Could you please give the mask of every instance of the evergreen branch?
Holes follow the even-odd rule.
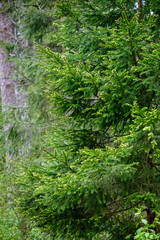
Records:
[[[123,13],[124,19],[127,25],[128,34],[129,38],[130,46],[133,59],[135,66],[139,65],[137,64],[136,55],[134,50],[133,45],[132,37],[130,28],[129,23],[127,16],[126,10],[124,7]]]
[[[136,67],[138,64],[137,63],[136,56],[133,46],[133,41],[132,43],[130,30],[128,27],[128,31],[130,39],[130,43],[132,56]]]
[[[124,90],[122,85],[121,80],[117,72],[115,71],[117,70],[113,70],[113,72],[116,76],[120,86],[122,94],[122,97],[125,98],[125,95]]]
[[[118,214],[116,213],[127,211],[135,207],[144,201],[143,199],[141,200],[140,201],[136,203],[131,206],[121,210],[117,210],[119,211],[112,213],[114,214]]]
[[[92,83],[94,86],[96,93],[95,95],[98,99],[98,88],[96,84],[95,83],[92,78],[93,78],[93,77],[89,71],[87,69],[85,65],[83,65],[85,69],[86,72],[91,76],[90,81],[91,79]],[[97,99],[96,98],[96,100],[97,100]]]
[[[65,59],[67,58],[63,58],[68,68],[70,73],[76,81],[81,83],[81,86],[84,87],[86,86],[83,84],[81,80],[79,82],[79,80],[76,76],[72,71],[70,66],[67,60]]]
[[[62,4],[61,7],[64,11],[66,11],[72,18],[73,16],[73,20],[74,18],[81,26],[85,25],[77,18],[79,17],[76,17],[74,13],[68,8],[65,8]],[[88,25],[87,27],[88,29],[92,31],[92,30]]]
[[[60,162],[60,161],[55,155],[43,148],[41,148],[42,150],[54,159],[55,159]],[[68,161],[63,162],[62,160],[61,163],[65,165],[71,172],[76,173],[77,173],[77,171],[71,168],[67,162]],[[63,154],[65,158],[66,161],[66,156]]]
[[[153,166],[156,170],[158,172],[160,172],[160,171],[157,167],[156,165],[160,166],[160,164],[153,164]]]
[[[106,207],[108,207],[118,202],[124,201],[127,197],[131,196],[137,192],[135,192],[130,194],[129,194],[119,199],[117,199],[110,203],[105,206]]]

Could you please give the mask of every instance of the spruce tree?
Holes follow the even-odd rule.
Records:
[[[50,233],[53,239],[135,239],[140,238],[140,233],[150,235],[158,239],[159,195],[159,98],[159,43],[157,37],[159,33],[158,22],[159,16],[151,3],[151,9],[147,1],[142,7],[142,2],[114,1],[77,1],[57,1],[54,25],[57,32],[53,35],[60,47],[61,51],[56,53],[50,49],[37,44],[38,51],[37,56],[44,71],[43,80],[44,94],[49,100],[52,107],[50,113],[55,120],[53,125],[48,128],[45,144],[43,148],[44,155],[39,158],[40,164],[33,164],[24,170],[18,181],[22,186],[20,192],[19,205],[23,211],[33,218],[37,225]],[[145,228],[135,232],[141,224],[146,224]]]
[[[30,42],[27,48],[22,50],[23,56],[20,60],[16,60],[18,66],[17,70],[27,84],[29,95],[28,99],[32,133],[31,150],[28,159],[22,157],[21,162],[15,171],[18,176],[14,179],[16,188],[17,205],[21,212],[32,219],[28,231],[31,237],[37,236],[30,232],[35,230],[39,239],[124,239],[159,239],[159,185],[160,181],[159,170],[159,98],[160,94],[159,83],[159,10],[154,1],[114,1],[94,0],[84,1],[78,0],[44,1],[24,0],[22,12],[16,0],[12,7],[21,24],[21,43],[26,39]],[[35,225],[47,234],[40,234]]]

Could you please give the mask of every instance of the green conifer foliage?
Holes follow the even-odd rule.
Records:
[[[159,159],[160,154],[159,123],[160,110],[159,105],[160,88],[159,83],[159,68],[160,52],[158,36],[159,30],[157,25],[158,17],[151,8],[152,14],[144,13],[148,6],[147,1],[143,11],[143,18],[139,19],[136,7],[136,1],[86,1],[66,1],[57,1],[55,14],[57,18],[54,22],[56,32],[53,36],[58,44],[60,51],[56,52],[37,44],[37,57],[43,70],[43,96],[47,98],[52,107],[50,113],[54,120],[54,124],[48,126],[45,138],[45,143],[42,150],[44,154],[23,170],[21,175],[16,180],[20,187],[18,204],[23,211],[34,220],[39,227],[50,233],[53,239],[107,239],[118,240],[128,238],[133,239],[142,218],[147,218],[147,229],[153,224],[155,217],[159,217],[159,211],[160,199],[158,194],[160,190]],[[154,226],[156,233],[158,227]]]

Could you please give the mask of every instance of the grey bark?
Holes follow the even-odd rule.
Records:
[[[11,106],[12,107],[16,105],[16,98],[15,87],[15,83],[12,77],[13,73],[13,65],[11,61],[7,61],[8,57],[8,55],[3,47],[0,47],[0,78],[1,92],[2,110],[5,111]],[[1,2],[0,5],[0,41],[3,42],[8,43],[12,43],[12,36],[14,32],[14,27],[12,23],[9,18],[9,14],[4,12],[3,11],[3,6]]]
[[[3,47],[0,47],[0,80],[1,94],[2,110],[4,113],[4,117],[7,118],[8,124],[4,124],[4,131],[6,132],[12,128],[15,121],[14,116],[15,114],[19,116],[18,122],[20,122],[19,127],[19,134],[22,133],[21,139],[23,143],[23,146],[19,146],[19,155],[25,155],[30,148],[30,142],[29,138],[30,133],[28,111],[27,104],[28,106],[27,99],[27,94],[25,90],[24,92],[23,85],[20,83],[24,81],[14,72],[13,67],[13,62],[7,60],[9,56]],[[6,43],[13,44],[11,43],[16,43],[17,39],[17,34],[16,36],[17,29],[12,22],[9,13],[3,11],[3,5],[4,4],[0,3],[0,41]],[[7,134],[6,135],[6,144],[8,149],[11,144],[13,146],[12,142],[7,140]],[[10,114],[11,110],[13,113],[13,115]],[[13,55],[17,55],[15,51]],[[16,81],[13,79],[17,77]],[[8,154],[13,156],[14,152],[12,154]],[[19,55],[20,59],[22,57]]]

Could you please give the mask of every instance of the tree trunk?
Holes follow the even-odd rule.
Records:
[[[9,56],[8,57],[7,51],[3,48],[1,46],[0,51],[0,79],[1,93],[2,111],[5,112],[7,111],[9,107],[13,107],[16,106],[16,98],[15,87],[15,83],[12,77],[13,71],[13,67],[12,62],[7,60]],[[2,43],[7,43],[11,44],[12,42],[12,37],[14,33],[14,27],[12,23],[9,18],[9,14],[5,12],[3,12],[3,6],[1,2],[0,4],[0,40]],[[5,130],[8,130],[9,126],[4,126]]]
[[[19,134],[23,132],[21,138],[23,141],[23,146],[19,146],[18,150],[20,155],[26,155],[26,149],[30,148],[29,134],[30,136],[29,121],[27,105],[27,93],[23,91],[22,79],[20,81],[18,75],[16,81],[13,78],[13,73],[15,77],[15,73],[13,69],[13,65],[12,61],[8,61],[9,54],[5,49],[1,47],[0,50],[0,78],[1,94],[2,110],[4,113],[4,118],[8,118],[7,119],[8,124],[7,125],[4,120],[4,131],[7,133],[13,126],[15,119],[13,119],[15,114],[19,114],[19,120],[21,123],[18,130]],[[5,44],[8,43],[12,45],[17,37],[16,34],[16,28],[12,22],[9,13],[2,10],[4,6],[1,2],[0,5],[0,41]],[[8,150],[11,144],[13,147],[12,141],[8,141],[6,133],[6,145]],[[6,154],[12,156],[15,154],[14,151],[11,153]],[[10,114],[12,110],[13,115]],[[9,1],[12,2],[12,0]]]
[[[138,0],[138,8],[139,16],[139,20],[142,20],[143,18],[142,13],[142,9],[143,5],[142,0]]]
[[[0,52],[0,77],[1,97],[2,109],[4,117],[4,132],[6,145],[7,149],[9,149],[11,144],[12,143],[8,141],[7,133],[10,129],[13,123],[13,119],[10,117],[12,116],[9,112],[9,110],[14,108],[16,105],[16,101],[15,82],[12,77],[13,73],[13,62],[8,60],[10,56],[6,49],[4,48],[5,44],[12,44],[13,40],[14,28],[14,26],[9,17],[9,13],[3,11],[4,4],[0,3],[0,39],[1,43]],[[8,152],[6,154],[6,161],[7,167],[9,170],[9,158],[13,155]],[[6,124],[6,120],[7,118],[7,122]]]

